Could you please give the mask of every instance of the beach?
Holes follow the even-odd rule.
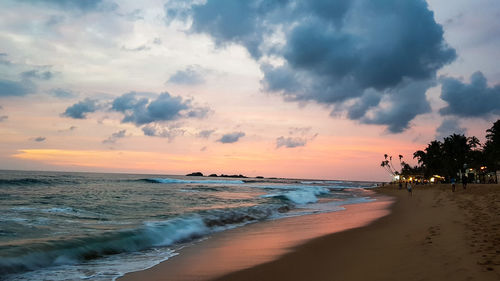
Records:
[[[192,280],[214,279],[219,280],[447,280],[498,280],[500,276],[500,185],[476,185],[470,184],[465,191],[459,185],[456,192],[452,193],[450,185],[436,185],[416,186],[412,195],[394,185],[376,188],[378,195],[394,197],[394,204],[390,205],[390,214],[360,227],[352,228],[331,234],[324,234],[312,239],[294,239],[295,246],[286,250],[272,254],[266,258],[256,257],[258,264],[249,266],[240,265],[225,269],[218,273],[230,271],[219,276],[201,275],[194,275]],[[148,270],[128,274],[118,280],[176,280],[186,275],[171,272],[172,268],[189,273],[189,264],[193,269],[200,260],[195,258],[203,252],[193,246],[193,251],[184,253]],[[334,212],[327,214],[322,214],[314,224],[318,225],[343,212]],[[204,262],[208,264],[226,264],[215,256],[204,256]],[[313,215],[290,219],[308,220],[314,218]],[[360,205],[366,204],[346,206],[346,213]],[[278,239],[272,242],[280,245],[282,240]],[[258,245],[255,245],[253,252],[259,252]]]

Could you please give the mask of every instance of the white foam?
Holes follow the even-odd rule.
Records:
[[[283,197],[292,202],[301,205],[318,202],[318,196],[329,193],[329,190],[323,187],[317,186],[306,186],[308,187],[300,186],[293,186],[293,189],[291,189],[291,186],[287,186],[286,191],[264,195],[261,197]],[[280,189],[282,188],[277,188]]]

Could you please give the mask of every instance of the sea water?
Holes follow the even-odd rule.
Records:
[[[179,250],[190,243],[197,243],[214,233],[256,222],[317,213],[343,210],[342,205],[372,201],[363,190],[376,184],[368,182],[323,181],[276,179],[252,179],[150,175],[47,172],[0,171],[0,280],[113,280],[128,272],[149,268],[178,254]]]

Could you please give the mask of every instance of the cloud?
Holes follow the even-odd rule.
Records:
[[[436,139],[442,139],[449,136],[453,134],[464,134],[468,131],[467,130],[466,128],[460,127],[460,125],[457,119],[444,119],[442,123],[436,130]]]
[[[309,133],[312,129],[312,127],[292,127],[290,128],[289,129],[289,134],[291,135],[298,134],[303,136]]]
[[[306,145],[308,141],[314,140],[317,136],[317,133],[311,136],[308,136],[313,128],[311,127],[290,127],[289,130],[289,137],[280,136],[276,140],[276,148],[285,147],[289,148],[293,148]]]
[[[143,11],[140,9],[136,9],[128,13],[124,14],[117,14],[121,16],[122,16],[128,20],[131,21],[144,20]]]
[[[500,84],[490,87],[487,84],[487,79],[479,70],[471,75],[469,84],[462,82],[456,78],[446,77],[440,79],[442,87],[441,94],[441,98],[449,104],[438,111],[443,115],[453,115],[461,117],[479,117],[486,118],[494,114],[500,114]]]
[[[67,90],[59,88],[55,88],[50,90],[49,93],[51,95],[58,98],[65,99],[74,98],[78,96],[78,95],[70,90]]]
[[[98,101],[94,99],[87,98],[67,108],[65,112],[61,115],[68,117],[76,119],[86,119],[87,112],[88,113],[92,113],[98,110],[101,107],[98,105]]]
[[[150,124],[143,127],[142,126],[142,130],[146,136],[150,136],[166,138],[170,141],[171,141],[176,137],[185,133],[185,130],[181,128],[178,124],[168,125],[169,126],[164,126],[157,124]]]
[[[305,138],[295,137],[288,137],[286,138],[282,136],[281,136],[276,139],[276,148],[279,148],[283,146],[289,148],[293,148],[301,146],[305,146],[307,142],[307,139]]]
[[[0,79],[0,97],[15,96],[24,96],[33,93],[36,89],[35,85],[30,81],[29,80],[17,81],[13,81]]]
[[[115,144],[118,139],[123,138],[126,136],[126,130],[124,129],[125,130],[121,130],[112,134],[111,136],[104,140],[103,141],[104,144]]]
[[[39,142],[44,142],[46,139],[46,137],[37,137],[33,139],[34,141]]]
[[[71,126],[67,129],[62,129],[57,131],[60,132],[64,132],[73,131],[77,129],[77,127],[75,126]]]
[[[154,99],[144,98],[138,98],[139,93],[131,92],[123,95],[115,99],[112,103],[112,110],[122,112],[125,116],[122,121],[124,123],[132,123],[139,126],[155,122],[172,121],[184,118],[203,118],[210,112],[210,108],[193,106],[191,100],[185,100],[178,96],[172,96],[167,92],[162,93]]]
[[[12,62],[7,59],[8,55],[5,53],[0,53],[0,64],[6,65],[10,65],[11,63]]]
[[[0,116],[0,122],[3,122],[7,120],[8,118],[8,116],[7,115],[4,115]]]
[[[71,0],[20,0],[23,2],[31,4],[41,5],[45,6],[45,5],[60,9],[67,10],[75,10],[83,12],[102,11],[109,11],[116,10],[118,6],[112,2],[108,2],[101,0],[81,0],[77,1]]]
[[[144,44],[137,47],[133,48],[128,48],[124,46],[122,46],[122,50],[135,52],[146,51],[151,49],[152,48],[148,46]]]
[[[167,82],[169,83],[185,85],[196,85],[204,83],[205,81],[203,76],[205,71],[200,67],[195,65],[191,65],[191,66],[186,67],[186,69],[178,71],[171,76],[170,77]]]
[[[200,131],[197,135],[197,137],[201,138],[205,138],[206,139],[210,137],[216,130],[204,130]]]
[[[208,107],[193,107],[186,113],[185,117],[192,118],[196,118],[200,119],[204,118],[214,112]]]
[[[54,73],[50,71],[31,70],[30,71],[26,71],[21,73],[21,77],[24,79],[31,79],[50,80],[54,75]]]
[[[359,119],[360,121],[367,124],[373,124],[388,125],[387,130],[392,133],[399,133],[409,128],[410,122],[417,115],[430,112],[431,108],[427,100],[425,94],[428,88],[435,84],[432,80],[425,80],[424,81],[414,82],[409,82],[398,87],[390,91],[393,94],[385,98],[385,106],[381,106],[369,112]]]
[[[320,1],[290,1],[284,0],[250,1],[209,0],[188,5],[173,1],[165,5],[167,17],[192,22],[189,32],[208,34],[220,49],[231,44],[241,44],[259,64],[264,75],[262,82],[264,90],[282,95],[287,101],[305,102],[311,101],[347,111],[349,118],[370,124],[387,125],[390,132],[400,132],[406,129],[415,116],[428,112],[429,106],[424,94],[435,79],[437,70],[456,59],[456,51],[444,42],[442,26],[435,22],[433,13],[424,0],[401,1],[397,0],[380,1],[362,0]],[[386,106],[383,101],[392,100],[389,114],[384,114],[383,110]],[[406,92],[412,89],[416,91],[417,99]],[[283,61],[271,65],[270,61]],[[417,101],[417,109],[411,107]]]
[[[221,138],[217,140],[217,142],[226,143],[234,143],[238,141],[239,141],[240,138],[245,136],[245,133],[243,132],[234,132],[232,133],[224,134]]]

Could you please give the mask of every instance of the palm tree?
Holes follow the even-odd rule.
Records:
[[[500,119],[493,123],[493,125],[490,129],[486,130],[487,134],[486,135],[486,141],[483,148],[483,156],[486,162],[489,171],[495,171],[500,169]]]

